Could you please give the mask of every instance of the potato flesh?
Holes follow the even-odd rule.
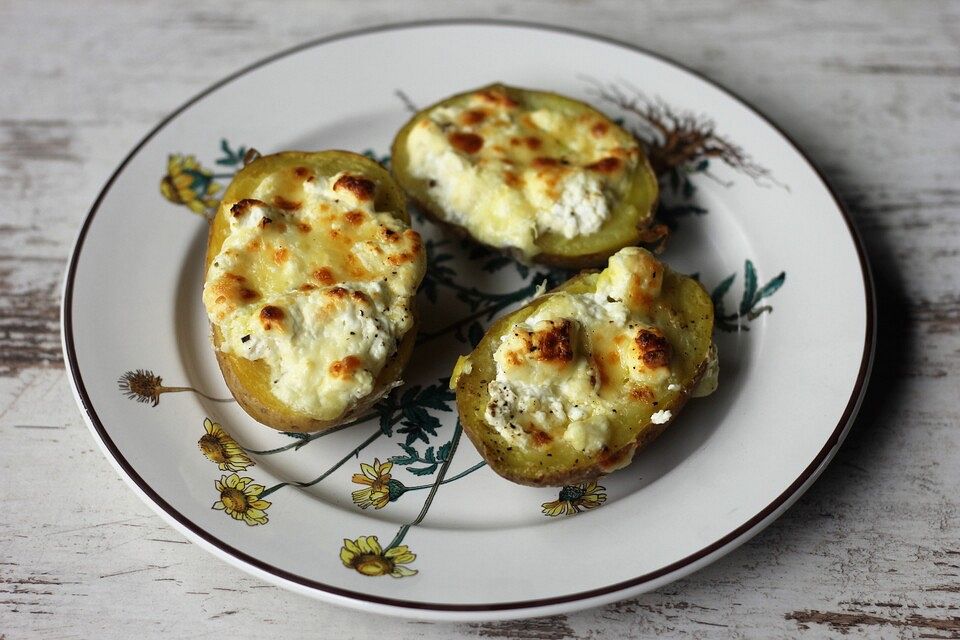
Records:
[[[678,387],[661,390],[648,400],[632,400],[625,394],[610,393],[621,400],[613,405],[617,413],[611,416],[611,431],[606,449],[589,456],[558,439],[545,446],[530,448],[511,447],[487,422],[484,416],[489,401],[488,384],[497,376],[493,356],[505,332],[534,314],[550,297],[550,293],[494,323],[468,359],[467,372],[461,364],[461,374],[456,382],[457,400],[464,429],[494,470],[510,480],[538,486],[566,484],[591,479],[630,460],[635,443],[643,445],[664,427],[651,422],[651,416],[664,409],[675,415],[693,390],[704,372],[712,343],[713,308],[708,295],[696,281],[667,270],[660,297],[654,303],[650,315],[653,324],[662,330],[672,345],[671,371]],[[590,293],[595,292],[598,274],[578,275],[556,290],[574,293]],[[625,389],[627,382],[625,373],[623,378],[611,380],[608,389]]]
[[[466,231],[485,244],[519,253],[523,259],[568,266],[583,266],[599,264],[622,247],[638,243],[641,239],[641,231],[650,225],[658,193],[657,181],[646,159],[629,134],[588,105],[559,95],[494,85],[479,90],[458,95],[431,106],[414,116],[397,135],[393,145],[393,171],[402,187],[435,218],[458,225],[456,216],[446,210],[437,193],[437,185],[424,176],[418,176],[409,153],[408,142],[415,128],[435,110],[464,106],[476,95],[491,91],[499,92],[529,111],[543,110],[568,116],[571,121],[584,120],[586,126],[601,125],[604,130],[614,131],[633,144],[630,154],[621,149],[625,157],[635,152],[630,169],[604,189],[610,193],[610,214],[597,231],[569,237],[555,231],[542,232],[532,242],[532,246],[517,247],[492,240],[497,234],[510,235],[482,225],[504,223],[493,219],[472,221],[473,227],[461,225]],[[555,160],[567,160],[558,149],[566,149],[563,145],[550,144],[549,141],[527,156],[558,155]],[[518,216],[517,224],[530,225],[529,216]],[[511,189],[501,184],[498,190],[491,188],[491,196]],[[567,148],[567,156],[572,153],[573,164],[577,164],[576,153]],[[518,166],[516,173],[522,173],[523,166]],[[518,152],[510,150],[510,158]]]

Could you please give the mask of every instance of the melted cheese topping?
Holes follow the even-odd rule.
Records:
[[[321,420],[336,419],[372,392],[376,378],[412,324],[411,302],[425,270],[420,236],[391,214],[374,211],[374,182],[342,173],[329,178],[309,176],[303,183],[302,200],[292,202],[276,196],[270,203],[259,200],[273,191],[269,182],[262,184],[253,197],[230,205],[229,234],[208,270],[203,296],[209,319],[222,333],[221,351],[251,360],[264,360],[270,369],[273,394],[287,406]]]
[[[490,88],[473,93],[451,106],[438,106],[426,114],[412,129],[407,140],[410,173],[430,184],[431,193],[450,221],[466,228],[476,239],[496,247],[515,247],[528,257],[540,252],[534,240],[549,231],[570,238],[597,232],[610,217],[615,204],[626,194],[630,176],[639,163],[640,151],[634,138],[599,114],[563,112],[543,109],[531,110],[515,102],[500,88]]]
[[[649,318],[649,307],[660,294],[664,268],[647,250],[629,246],[611,257],[607,268],[599,275],[596,292],[587,294],[557,293],[550,296],[531,316],[504,335],[494,355],[497,373],[488,386],[490,400],[484,417],[510,445],[525,448],[543,446],[558,438],[580,451],[591,454],[605,447],[611,434],[610,416],[625,393],[638,400],[651,399],[670,388],[680,388],[670,366],[672,345]],[[667,412],[659,412],[653,420],[658,425],[671,419]]]

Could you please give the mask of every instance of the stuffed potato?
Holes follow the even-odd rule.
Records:
[[[657,240],[666,232],[662,225],[652,226],[658,191],[657,180],[639,144],[632,135],[589,105],[557,94],[493,85],[448,98],[417,113],[398,133],[392,146],[392,169],[397,180],[428,217],[457,229],[484,244],[509,253],[522,260],[569,268],[600,266],[621,247]]]
[[[464,430],[494,471],[512,481],[533,486],[557,486],[590,480],[629,464],[635,453],[656,438],[672,421],[691,395],[705,395],[716,389],[717,371],[716,350],[712,343],[713,307],[710,297],[696,280],[673,272],[644,249],[631,247],[614,254],[606,270],[581,274],[493,324],[471,355],[460,358],[451,380]]]
[[[339,425],[361,413],[395,385],[412,351],[416,329],[413,298],[425,271],[425,256],[419,235],[410,229],[404,196],[387,171],[369,159],[342,150],[312,153],[288,152],[262,157],[242,168],[226,191],[209,231],[203,299],[212,328],[214,349],[225,381],[240,405],[255,419],[272,428],[290,431],[316,431]]]

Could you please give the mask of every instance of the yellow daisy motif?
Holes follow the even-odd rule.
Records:
[[[234,519],[243,521],[252,526],[265,524],[269,521],[265,511],[271,506],[271,502],[259,498],[264,491],[264,485],[254,484],[252,478],[239,476],[235,473],[229,476],[225,475],[215,482],[216,489],[220,492],[220,499],[213,505],[213,509],[224,511]]]
[[[211,197],[222,188],[215,181],[212,173],[200,165],[194,156],[188,155],[173,154],[168,157],[167,173],[162,179],[160,185],[161,194],[169,201],[175,204],[186,206],[195,213],[204,214],[210,209],[215,208],[219,203],[218,199]]]
[[[393,462],[380,463],[379,459],[375,459],[373,465],[361,463],[361,473],[352,475],[352,482],[366,486],[366,488],[352,492],[353,503],[363,509],[373,506],[377,509],[381,509],[387,505],[390,499],[389,484],[391,480],[390,472],[393,466]]]
[[[344,545],[340,551],[340,557],[345,567],[354,569],[361,574],[368,576],[376,576],[389,575],[396,578],[406,577],[416,575],[418,571],[404,566],[414,561],[416,557],[405,544],[383,551],[376,536],[362,536],[354,540],[344,539]]]
[[[204,428],[206,432],[198,441],[198,445],[204,456],[213,462],[217,463],[220,470],[242,471],[255,464],[229,434],[217,423],[212,422],[208,417],[204,421]]]
[[[604,492],[606,488],[593,481],[591,482],[565,486],[561,489],[558,499],[553,501],[542,503],[542,511],[545,516],[555,517],[561,515],[569,515],[598,507],[607,500],[607,496]]]

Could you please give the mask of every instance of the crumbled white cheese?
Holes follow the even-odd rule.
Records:
[[[674,383],[670,383],[667,387],[668,391],[676,391],[681,389],[680,385]]]
[[[659,410],[651,415],[651,422],[658,425],[668,423],[672,417],[672,412],[669,410]]]
[[[565,182],[560,198],[552,204],[549,209],[538,211],[537,216],[538,233],[549,231],[559,233],[568,239],[596,232],[609,217],[610,213],[607,199],[602,190],[602,184],[598,176],[579,171],[572,174]]]

